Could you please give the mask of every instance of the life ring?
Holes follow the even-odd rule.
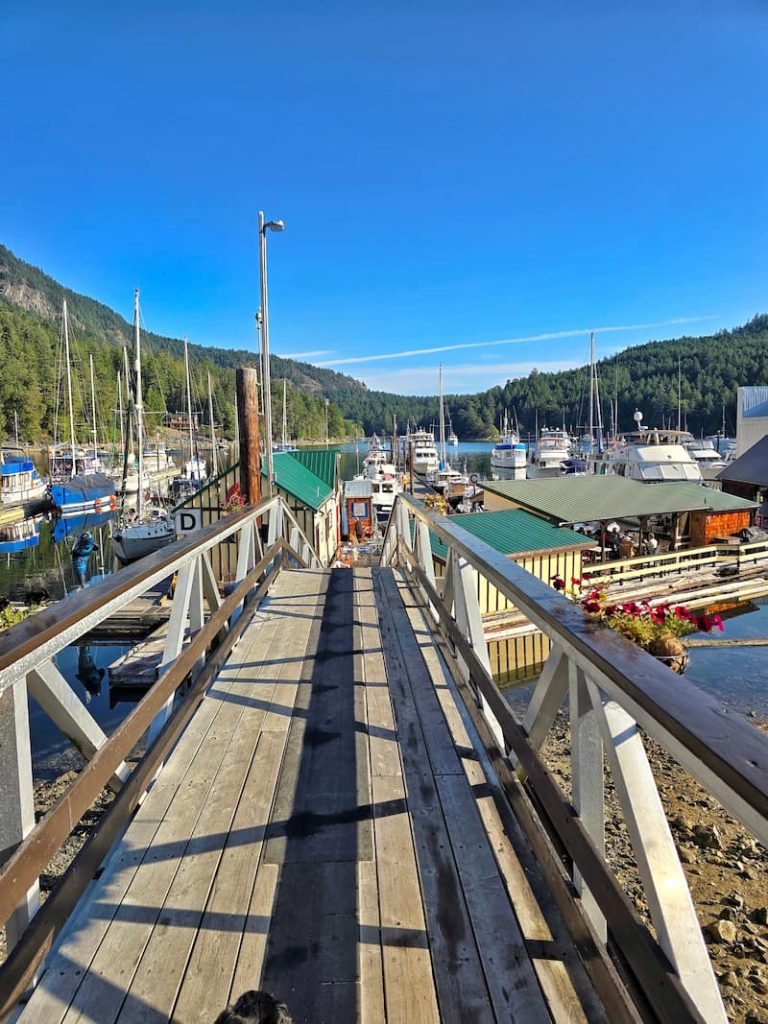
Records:
[[[475,472],[469,476],[470,483],[475,484],[478,482],[478,476]]]

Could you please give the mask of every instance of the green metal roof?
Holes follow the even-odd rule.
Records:
[[[505,555],[516,555],[535,552],[591,546],[595,542],[571,530],[554,526],[539,517],[519,509],[511,509],[493,512],[459,514],[450,516],[450,522],[459,526]],[[431,548],[434,555],[444,561],[447,557],[447,546],[436,534],[430,531]]]
[[[304,465],[295,457],[296,453],[282,452],[273,454],[273,464],[276,483],[278,487],[294,497],[301,503],[315,510],[319,509],[332,493],[332,487]],[[266,476],[266,460],[262,460],[262,476]]]
[[[335,489],[337,482],[337,471],[339,448],[329,449],[303,449],[289,453],[311,472],[325,482],[330,488]]]
[[[718,512],[741,511],[757,507],[755,503],[691,482],[671,482],[648,484],[609,474],[605,475],[535,479],[515,481],[483,481],[483,488],[558,523],[563,524],[704,510]]]

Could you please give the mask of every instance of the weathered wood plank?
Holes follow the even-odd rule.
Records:
[[[59,1016],[75,1020],[94,1011],[100,1023],[116,1016],[151,928],[141,907],[145,900],[158,907],[174,877],[176,860],[169,853],[179,856],[192,832],[198,813],[227,747],[222,738],[220,718],[225,706],[219,698],[234,685],[237,672],[230,670],[227,678],[217,680],[181,738],[123,840],[121,850],[126,850],[125,863],[116,862],[116,874],[107,871],[78,921],[84,922],[68,942],[62,942],[61,951],[38,992],[48,992],[61,1011]],[[36,1012],[37,992],[25,1011],[24,1020],[54,1021],[48,1009],[41,1009],[41,1017]],[[112,930],[128,936],[125,942],[117,940],[120,956],[111,963],[109,950],[113,937],[105,938]],[[146,880],[149,887],[143,897],[135,895]],[[179,817],[166,817],[172,802]],[[264,630],[266,644],[274,634]],[[68,1013],[66,1004],[75,1000]],[[253,622],[248,629],[258,629]],[[106,887],[114,880],[113,889]]]
[[[453,744],[449,753],[445,739],[439,740],[435,735],[440,725],[433,709],[428,708],[427,723],[422,727],[409,676],[412,665],[398,644],[403,628],[401,605],[391,570],[383,570],[376,576],[383,646],[397,723],[401,735],[403,768],[417,860],[441,1019],[447,1021],[495,1022],[496,1017],[492,1009],[481,960],[436,786],[426,753],[435,749],[440,752],[435,762],[449,768],[448,775],[464,774]],[[417,646],[415,655],[409,642],[406,649],[412,659],[421,659]],[[445,738],[447,730],[443,719],[442,730]]]
[[[530,847],[513,817],[459,694],[456,690],[432,632],[425,624],[424,614],[404,581],[398,580],[399,590],[435,685],[435,690],[457,746],[465,748],[468,754],[461,758],[464,770],[473,792],[476,805],[530,954],[533,965],[553,1019],[564,1024],[605,1024],[605,1013],[586,978],[570,937],[555,911],[551,895],[547,891]]]
[[[376,857],[379,893],[382,953],[385,985],[386,1024],[437,1024],[441,1019],[438,1009],[422,901],[422,895],[414,852],[403,778],[375,776],[372,780]]]
[[[283,818],[291,797],[283,786],[280,802],[276,801],[266,860],[282,864],[263,972],[263,985],[286,1000],[296,1024],[316,1020],[318,996],[332,987],[339,1020],[355,1020],[357,1015],[357,862],[361,849],[370,857],[364,835],[370,832],[370,822],[362,821],[360,811],[370,801],[367,765],[359,761],[353,645],[354,574],[346,570],[331,571],[318,646],[310,682],[304,688],[306,719],[291,722],[285,765],[296,782],[289,814]]]
[[[244,932],[249,924],[248,908],[263,848],[267,825],[284,750],[287,729],[266,729],[271,712],[265,711],[254,757],[196,940],[174,1011],[174,1021],[195,1021],[208,1017],[212,1020],[231,997],[236,998],[239,993],[232,985]],[[258,701],[263,689],[265,707],[272,708],[276,698],[287,718],[284,690],[300,672],[301,662],[307,655],[312,617],[304,612],[312,611],[316,616],[320,597],[315,586],[297,594],[295,586],[290,607],[301,617],[292,630],[282,629],[284,649],[277,671],[265,669],[266,676],[274,678],[272,687],[255,679],[254,695]],[[240,652],[245,663],[257,661],[258,651],[253,646]],[[280,602],[276,601],[273,610],[282,610]],[[271,649],[270,660],[278,661]]]

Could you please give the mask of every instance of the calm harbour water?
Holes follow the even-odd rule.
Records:
[[[53,599],[65,599],[77,590],[71,560],[71,547],[83,528],[93,531],[101,551],[90,560],[90,580],[101,579],[112,567],[108,516],[95,520],[52,523],[44,520],[37,523],[30,546],[20,551],[10,551],[0,540],[0,595],[21,599],[32,590],[47,589]],[[768,659],[765,646],[734,648],[695,648],[685,678],[701,687],[733,711],[768,717]],[[109,688],[108,667],[128,649],[128,645],[91,645],[85,648],[71,646],[56,657],[57,666],[106,732],[110,733],[131,710],[134,700]],[[35,777],[50,778],[83,762],[66,739],[32,700],[30,714]],[[768,637],[768,598],[741,606],[725,616],[725,638]],[[480,480],[490,477],[490,443],[475,442],[449,449],[448,456],[454,466],[476,474]],[[342,450],[342,477],[352,478],[366,453],[365,443],[346,445]],[[509,691],[512,704],[518,704],[528,687]]]

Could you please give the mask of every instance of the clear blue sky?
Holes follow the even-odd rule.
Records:
[[[484,347],[479,343],[576,330],[704,317],[711,319],[597,335],[601,354],[648,338],[703,333],[766,310],[768,187],[768,7],[764,0],[601,2],[431,2],[198,2],[70,3],[5,0],[0,7],[0,241],[63,282],[130,315],[133,286],[139,284],[148,328],[202,343],[241,347],[254,345],[253,315],[258,303],[256,210],[286,221],[285,234],[269,236],[271,337],[276,354],[323,353],[309,357],[391,391],[435,391],[438,361],[445,362],[447,391],[474,391],[536,367],[580,364],[587,356],[586,334]],[[466,344],[474,347],[363,362],[347,360]]]

